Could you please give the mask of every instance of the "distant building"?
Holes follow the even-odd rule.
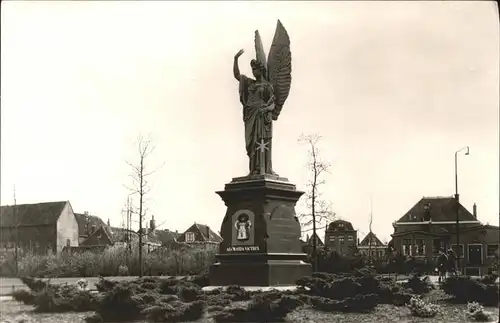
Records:
[[[453,197],[424,197],[399,219],[393,223],[394,231],[390,245],[394,252],[409,256],[425,258],[435,258],[439,249],[453,248],[461,259],[461,265],[465,270],[466,274],[474,275],[485,274],[492,271],[493,265],[498,261],[499,239],[499,227],[482,224],[477,218],[477,206],[474,204],[472,213],[460,204],[458,200]],[[456,246],[456,212],[458,206],[460,246]]]
[[[365,237],[358,245],[357,247],[360,254],[366,257],[370,257],[371,259],[378,260],[384,259],[386,255],[387,249],[387,245],[381,242],[381,241],[373,232],[369,232]]]
[[[323,248],[324,246],[324,244],[320,237],[316,234],[318,233],[313,233],[311,236],[307,235],[305,241],[302,241],[302,246],[303,252],[308,253],[308,254],[311,253],[313,247],[314,239],[316,239],[316,243],[317,249]]]
[[[86,239],[79,245],[85,247],[102,246],[107,246],[112,245],[115,243],[114,242],[109,234],[107,229],[103,226],[100,227],[95,231]]]
[[[209,226],[201,224],[195,224],[190,227],[183,233],[181,234],[177,240],[179,242],[183,242],[189,244],[195,245],[214,246],[218,246],[223,240],[218,234],[211,230]]]
[[[330,223],[327,227],[325,233],[325,248],[336,252],[341,255],[346,256],[353,256],[357,251],[356,244],[357,246],[357,231],[355,230],[350,222],[343,220],[337,220]]]
[[[20,251],[30,251],[42,254],[49,252],[60,252],[66,246],[78,246],[79,231],[78,226],[73,210],[69,201],[62,201],[60,202],[51,202],[31,204],[25,204],[6,206],[0,206],[0,243],[2,249],[14,249],[17,243]]]
[[[170,243],[176,242],[180,235],[177,231],[173,231],[166,229],[157,229],[155,219],[153,216],[149,222],[149,227],[147,226],[142,230],[143,234],[142,239],[143,244],[147,251],[151,252],[157,249],[161,246],[165,246],[168,247]],[[139,231],[128,230],[125,228],[112,227],[112,238],[115,244],[121,244],[126,246],[130,244],[137,246],[139,238]]]
[[[110,231],[110,227],[100,218],[96,216],[91,215],[87,212],[82,213],[84,214],[79,213],[75,213],[75,217],[77,221],[78,225],[79,235],[79,243],[81,244],[93,234],[102,227],[106,230],[108,235],[111,235]]]

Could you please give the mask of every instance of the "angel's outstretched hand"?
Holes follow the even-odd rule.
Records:
[[[239,58],[244,52],[244,49],[241,49],[236,53],[235,58]]]

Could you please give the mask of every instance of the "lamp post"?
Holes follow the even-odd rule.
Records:
[[[456,205],[455,209],[456,215],[456,241],[458,253],[457,254],[457,270],[460,270],[460,254],[459,250],[460,243],[459,245],[460,240],[459,235],[459,203],[458,182],[458,166],[457,168],[458,153],[464,151],[465,149],[465,155],[469,155],[469,146],[465,146],[455,152],[454,158],[455,164],[455,195]],[[465,252],[463,249],[463,253]]]

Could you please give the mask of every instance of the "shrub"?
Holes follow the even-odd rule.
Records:
[[[407,282],[403,283],[403,285],[407,288],[411,289],[414,293],[419,294],[423,294],[427,293],[433,289],[434,287],[428,276],[421,278],[421,276],[417,274],[413,274],[415,275],[411,275]]]
[[[491,320],[492,319],[490,313],[486,312],[483,307],[483,306],[476,302],[472,302],[467,304],[466,315],[469,320],[476,321],[486,322]]]
[[[80,290],[74,285],[49,285],[48,287],[40,291],[35,292],[33,302],[35,306],[35,311],[38,312],[50,313],[59,312],[85,312],[94,310],[96,306],[96,298],[89,292]]]
[[[181,302],[172,304],[168,304],[156,305],[149,307],[142,311],[142,314],[151,322],[178,322],[195,321],[203,316],[204,308],[204,304],[200,301],[189,303],[183,303]]]
[[[437,305],[425,302],[420,298],[416,296],[415,296],[410,299],[410,301],[407,305],[407,306],[410,310],[412,315],[418,317],[428,318],[435,317],[439,311],[439,307]]]
[[[270,292],[258,294],[251,298],[250,302],[245,305],[240,305],[233,307],[226,307],[219,311],[216,311],[212,316],[216,322],[277,322],[284,321],[287,314],[303,303],[298,297],[291,295],[284,295],[276,291],[272,291]]]
[[[42,280],[30,277],[21,277],[21,279],[22,283],[26,285],[31,290],[36,292],[44,289],[48,287],[49,285],[50,284]]]
[[[343,256],[334,251],[323,248],[318,248],[317,252],[318,266],[318,271],[326,272],[331,273],[345,273],[350,272],[356,268],[361,268],[363,265],[363,258],[359,256],[349,257]],[[313,262],[310,253],[308,256],[308,262]]]
[[[377,306],[379,297],[375,294],[359,294],[353,297],[347,297],[342,300],[335,300],[322,297],[315,296],[309,297],[309,301],[312,306],[317,309],[323,311],[332,312],[330,311],[349,312],[353,312],[362,313],[371,311]]]
[[[455,301],[461,303],[465,304],[469,302],[477,302],[483,305],[490,306],[497,306],[499,302],[498,295],[498,286],[495,284],[485,284],[479,281],[466,276],[450,276],[441,285],[441,287],[446,294],[453,296]]]
[[[34,305],[35,295],[34,296],[33,292],[24,290],[15,290],[12,294],[13,299],[19,302],[21,302],[25,304],[26,305]]]
[[[137,279],[133,281],[112,282],[102,279],[99,281],[98,286],[103,292],[97,303],[96,309],[98,316],[87,318],[89,322],[97,319],[101,319],[105,321],[127,321],[144,319],[157,322],[191,321],[199,319],[203,315],[204,305],[199,299],[202,295],[199,286],[187,281],[171,279],[162,279],[147,277],[148,278]]]
[[[336,308],[342,306],[334,302],[323,302],[320,298],[326,298],[330,300],[344,300],[349,297],[347,303],[354,299],[360,299],[362,295],[376,295],[378,303],[394,304],[400,306],[405,304],[411,299],[411,293],[404,288],[404,286],[399,286],[395,281],[382,278],[374,275],[370,269],[357,270],[351,275],[340,276],[335,274],[321,273],[313,273],[312,277],[303,277],[296,282],[300,287],[310,289],[307,294],[320,297],[319,302],[325,303],[325,308]],[[367,308],[373,306],[367,302]],[[350,305],[346,305],[347,308],[351,309]],[[317,306],[321,307],[324,305],[320,304]],[[374,297],[370,296],[369,301]],[[360,310],[365,311],[361,307]]]

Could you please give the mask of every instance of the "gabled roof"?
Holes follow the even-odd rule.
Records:
[[[95,246],[108,245],[113,244],[113,240],[112,239],[107,231],[104,226],[101,226],[93,233],[86,239],[80,244],[83,246]]]
[[[384,245],[380,240],[373,232],[369,232],[365,237],[360,243],[359,245],[362,246],[369,246],[370,244],[370,239],[371,241],[371,246],[384,246]]]
[[[316,234],[318,233],[312,233],[314,234],[307,238],[307,242],[305,242],[309,245],[313,245],[313,237],[317,238],[316,239],[316,245],[319,246],[323,246],[324,244],[320,237]]]
[[[162,244],[166,244],[177,239],[180,235],[179,233],[171,231],[166,229],[162,230],[157,228],[154,232],[149,232],[148,234],[144,234],[143,238],[147,241]],[[111,236],[114,242],[126,242],[127,238],[127,228],[122,228],[112,227],[111,230],[112,231]],[[138,232],[131,230],[131,239],[134,240],[138,238]],[[143,232],[146,233],[146,228],[143,228]]]
[[[327,230],[330,231],[354,231],[354,227],[353,229],[352,223],[344,220],[338,220],[331,222],[328,226]]]
[[[97,230],[101,227],[107,227],[107,226],[102,219],[96,216],[86,214],[74,213],[75,217],[78,224],[79,236],[88,236],[89,234],[89,230],[91,230],[94,226]]]
[[[456,221],[456,213],[455,208],[457,203],[454,197],[424,197],[418,202],[398,220],[395,222],[416,222],[427,221],[428,217],[434,222],[443,221]],[[459,221],[476,221],[477,219],[464,207],[459,202]]]
[[[197,233],[195,241],[200,242],[221,243],[223,240],[218,234],[211,230],[209,226],[203,224],[199,224],[195,223],[185,231],[185,232],[181,234],[177,240],[180,242],[185,242],[185,236],[186,232],[192,232]]]
[[[55,224],[57,221],[68,201],[61,201],[57,202],[50,202],[31,204],[23,204],[7,206],[0,206],[0,227],[31,226]]]
[[[174,232],[166,229],[162,230],[157,230],[159,229],[155,230],[155,233],[158,238],[158,239],[162,244],[166,244],[173,241],[177,241],[180,235],[178,232]]]

